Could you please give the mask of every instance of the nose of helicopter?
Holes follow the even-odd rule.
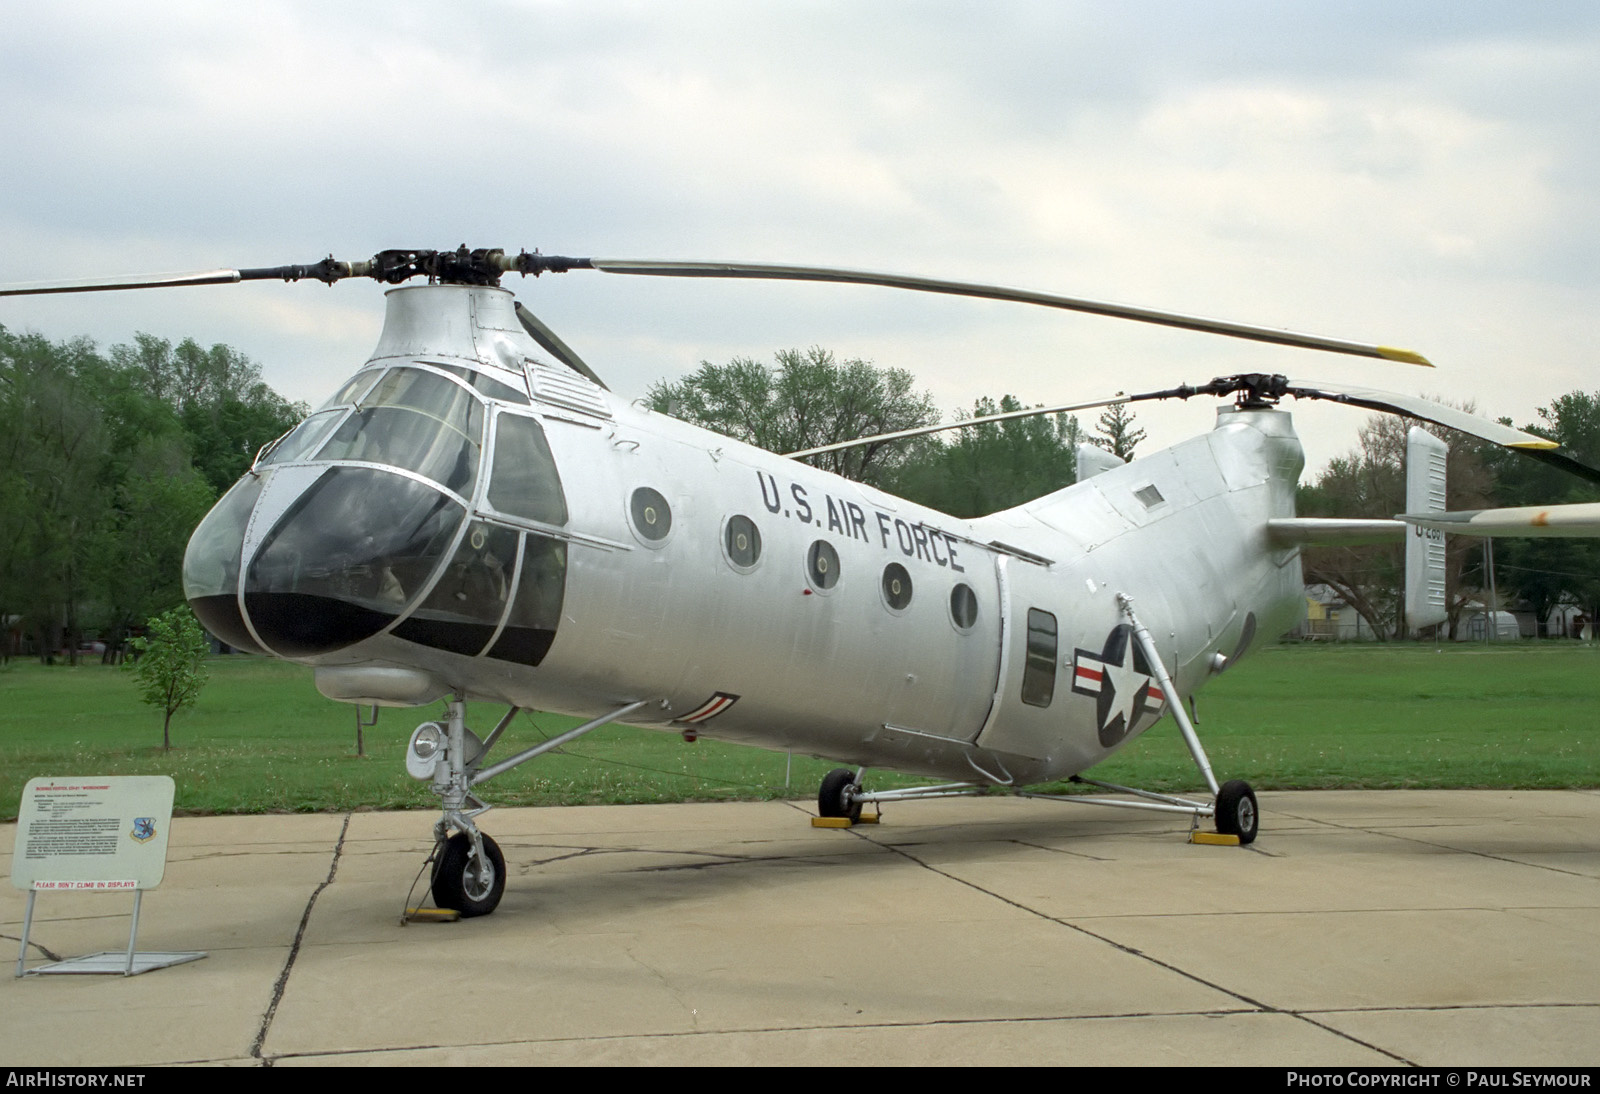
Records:
[[[211,632],[236,649],[307,659],[339,650],[374,635],[393,622],[423,587],[446,553],[465,515],[464,507],[441,492],[407,476],[371,467],[335,466],[274,483],[272,469],[248,475],[222,499],[191,536],[184,563],[185,594],[197,616]]]
[[[565,540],[552,533],[568,521],[559,477],[523,375],[499,356],[481,357],[506,330],[483,328],[481,319],[499,308],[517,323],[503,289],[435,288],[391,291],[389,315],[378,350],[319,410],[259,454],[251,471],[215,506],[192,535],[184,561],[184,594],[201,620],[216,637],[240,649],[322,664],[351,661],[347,648],[370,639],[389,644],[375,657],[396,656],[393,640],[458,655],[537,665],[553,640],[565,582]]]

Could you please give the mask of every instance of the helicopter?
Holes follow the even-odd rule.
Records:
[[[841,763],[819,786],[819,817],[851,824],[868,804],[999,791],[1209,819],[1227,842],[1252,843],[1260,830],[1256,794],[1244,780],[1218,781],[1185,706],[1213,677],[1298,622],[1305,605],[1300,553],[1305,546],[1406,540],[1410,626],[1443,620],[1443,535],[1600,535],[1600,504],[1445,513],[1442,442],[1413,428],[1406,513],[1393,520],[1299,519],[1293,509],[1304,456],[1282,398],[1323,399],[1454,428],[1600,482],[1600,474],[1548,441],[1417,397],[1262,374],[970,419],[786,454],[770,453],[622,399],[500,280],[590,270],[617,275],[827,281],[1010,301],[1426,367],[1412,351],[1028,290],[894,274],[756,263],[611,260],[460,247],[456,251],[388,250],[361,261],[3,286],[0,296],[366,276],[390,284],[384,327],[371,357],[305,420],[266,447],[193,532],[183,563],[184,594],[207,630],[234,648],[309,665],[324,697],[367,707],[446,706],[411,734],[404,763],[440,800],[430,878],[434,902],[469,917],[493,913],[506,889],[505,856],[477,821],[488,808],[478,789],[496,776],[612,722],[828,757]],[[799,461],[829,450],[1012,418],[1199,395],[1227,398],[1211,431],[1134,460],[1084,459],[1077,480],[1020,507],[960,520]],[[1209,793],[1192,799],[1101,782],[1083,774],[1171,716]],[[524,709],[583,717],[576,728],[491,763],[488,756]],[[942,780],[922,787],[870,790],[867,769],[886,768]],[[483,737],[465,724],[468,699],[506,705],[506,715]],[[1066,778],[1123,796],[1044,795],[1029,789]]]

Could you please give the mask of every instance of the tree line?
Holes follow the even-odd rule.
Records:
[[[904,369],[880,368],[859,359],[839,361],[830,350],[816,347],[777,352],[774,366],[743,357],[721,366],[704,361],[698,370],[676,381],[656,383],[645,397],[651,408],[776,453],[799,451],[859,438],[920,428],[938,423],[941,418],[930,393],[915,390],[915,378]],[[1101,417],[1102,434],[1086,435],[1076,418],[1066,413],[983,424],[943,434],[863,445],[807,458],[808,463],[957,517],[974,517],[1016,505],[1074,482],[1077,444],[1092,441],[1127,460],[1143,436],[1125,407],[1118,405]],[[997,401],[985,396],[959,417],[982,417],[1025,409],[1019,400],[1007,393]]]
[[[306,405],[287,402],[262,381],[259,366],[230,346],[167,341],[143,333],[101,354],[86,338],[57,342],[0,330],[0,658],[26,644],[48,661],[59,651],[75,662],[87,635],[104,640],[108,660],[149,617],[182,602],[181,560],[189,535],[216,499],[248,469],[257,451],[309,413]],[[935,424],[940,418],[931,396],[905,370],[881,368],[815,348],[779,352],[774,366],[743,357],[652,386],[646,400],[654,409],[767,449],[785,452]],[[1128,460],[1145,437],[1126,405],[1107,408],[1091,435],[1068,413],[1022,418],[892,443],[871,444],[814,456],[808,462],[954,516],[974,517],[1023,503],[1074,482],[1077,446],[1088,441]],[[1404,421],[1378,415],[1361,430],[1359,446],[1300,490],[1300,512],[1306,516],[1389,517],[1404,509]],[[1450,447],[1448,508],[1461,509],[1597,500],[1600,491],[1566,474],[1462,435],[1442,431]],[[1557,603],[1579,603],[1593,619],[1600,608],[1600,546],[1589,540],[1507,540],[1497,543],[1494,569],[1503,598],[1522,600],[1542,621]],[[1308,550],[1306,580],[1335,588],[1381,636],[1400,634],[1403,569],[1399,546]],[[1600,393],[1575,392],[1552,401],[1525,430],[1551,438],[1585,462],[1600,466]],[[1482,540],[1450,537],[1449,588],[1452,636],[1465,604],[1481,599],[1488,580]],[[963,418],[1024,409],[1010,394],[977,400]]]
[[[1522,605],[1536,621],[1538,636],[1554,636],[1548,623],[1554,609],[1565,604],[1594,621],[1600,611],[1600,544],[1592,539],[1496,539],[1490,547],[1482,538],[1447,536],[1445,636],[1455,639],[1469,605],[1492,611]],[[1429,426],[1449,446],[1446,509],[1463,510],[1600,501],[1600,489],[1568,473],[1456,431]],[[1389,517],[1405,509],[1404,453],[1409,421],[1380,414],[1362,427],[1357,448],[1332,461],[1316,481],[1300,489],[1299,511],[1308,516]],[[1305,555],[1306,582],[1327,584],[1358,612],[1379,639],[1403,638],[1403,546],[1379,546],[1311,549]],[[1538,421],[1516,427],[1557,442],[1569,453],[1589,466],[1600,466],[1600,393],[1574,391],[1538,409]]]
[[[905,370],[880,369],[860,360],[839,362],[826,349],[780,351],[773,366],[742,357],[725,366],[704,362],[694,374],[652,387],[646,399],[654,409],[776,452],[798,451],[853,438],[922,427],[939,421],[932,399]],[[1146,436],[1125,404],[1106,409],[1091,436],[1068,414],[1000,422],[906,441],[878,443],[820,455],[807,461],[955,516],[972,517],[1014,506],[1074,482],[1077,443],[1089,441],[1127,460]],[[1588,539],[1501,539],[1495,544],[1493,572],[1500,607],[1520,602],[1544,626],[1557,605],[1577,606],[1592,621],[1600,614],[1600,544]],[[1430,426],[1449,446],[1447,509],[1460,510],[1600,500],[1600,490],[1567,473],[1455,431]],[[1377,414],[1360,430],[1358,449],[1335,460],[1298,494],[1301,515],[1389,518],[1405,510],[1405,439],[1410,421]],[[1333,588],[1384,639],[1403,635],[1403,545],[1308,549],[1304,559],[1307,582]],[[1522,430],[1554,440],[1581,461],[1600,467],[1600,394],[1577,391],[1556,399]],[[1454,638],[1467,605],[1489,601],[1490,572],[1483,539],[1448,537],[1448,636]],[[1023,409],[1017,398],[978,399],[969,417]]]
[[[55,342],[33,333],[16,334],[0,325],[0,659],[29,646],[48,662],[61,651],[75,664],[88,635],[105,641],[104,658],[113,659],[131,631],[159,612],[182,602],[181,561],[189,535],[217,498],[248,469],[259,447],[291,428],[309,409],[283,399],[262,380],[258,366],[228,345],[201,346],[189,339],[176,344],[143,333],[102,353],[87,338]]]

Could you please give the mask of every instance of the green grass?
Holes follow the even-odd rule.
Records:
[[[1506,645],[1357,645],[1268,647],[1224,675],[1199,695],[1199,731],[1219,780],[1242,777],[1258,788],[1543,788],[1600,786],[1600,649],[1588,644],[1549,642]],[[1094,770],[1097,778],[1155,788],[1195,788],[1197,775],[1175,727],[1164,721],[1127,751]]]
[[[176,782],[176,809],[191,813],[315,812],[328,810],[438,808],[426,785],[405,775],[404,746],[418,722],[443,716],[443,705],[382,711],[377,725],[364,729],[366,756],[356,756],[355,708],[325,699],[315,689],[308,668],[258,658],[234,656],[210,660],[211,678],[194,709],[174,718],[171,752],[162,752],[160,712],[139,702],[131,677],[97,665],[72,668],[14,662],[0,671],[0,818],[13,819],[27,779],[54,774],[170,774]],[[497,805],[534,805],[772,798],[785,796],[786,755],[702,740],[690,745],[674,734],[609,725],[563,748],[495,778],[487,796]],[[498,759],[570,728],[581,719],[523,713],[494,754]],[[832,764],[797,755],[793,762],[794,797],[810,794]],[[505,712],[502,706],[469,704],[468,724],[485,735]]]
[[[1268,648],[1215,681],[1200,697],[1201,735],[1220,779],[1245,778],[1258,788],[1600,787],[1600,649],[1564,642],[1495,647],[1355,646]],[[17,661],[0,669],[0,815],[13,819],[24,783],[34,776],[75,774],[172,774],[177,784],[177,807],[190,813],[436,808],[426,787],[404,775],[401,756],[411,728],[440,709],[388,710],[366,732],[367,757],[356,757],[354,708],[322,699],[304,667],[234,656],[211,661],[212,677],[195,710],[174,719],[172,751],[160,750],[160,713],[138,702],[133,681],[121,672],[96,666],[48,667]],[[496,779],[487,794],[498,805],[530,805],[810,797],[830,763],[796,755],[789,788],[785,788],[786,755],[703,740],[686,745],[676,734],[608,727]],[[1092,774],[1105,780],[1158,789],[1196,791],[1201,780],[1169,719]],[[524,714],[496,756],[575,725],[572,718]],[[503,711],[483,705],[470,711],[468,722],[485,733]],[[885,773],[872,777],[877,787],[908,784]]]

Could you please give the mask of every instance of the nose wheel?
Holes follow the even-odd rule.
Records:
[[[495,841],[487,835],[479,834],[483,854],[475,850],[473,838],[463,831],[447,838],[439,850],[434,864],[431,885],[434,901],[439,907],[454,909],[465,918],[487,915],[494,911],[503,896],[506,880],[504,857]]]

